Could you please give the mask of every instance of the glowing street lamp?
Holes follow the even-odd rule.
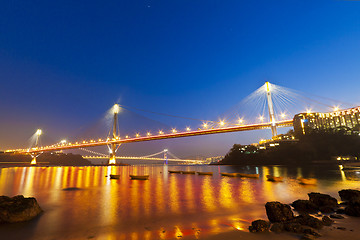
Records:
[[[260,116],[259,119],[262,123],[264,121],[264,117],[262,116]]]
[[[311,113],[311,109],[307,109],[306,111],[308,115],[309,114]]]
[[[63,139],[63,141],[62,139],[60,143],[64,145],[65,144],[67,143],[67,140]]]
[[[222,119],[219,123],[221,127],[222,125],[222,128],[225,124],[225,123]]]
[[[208,124],[207,123],[203,123],[203,127],[206,128],[208,127]]]
[[[333,109],[335,112],[339,110],[339,107],[335,106],[337,107],[333,107],[335,108]]]
[[[151,133],[149,132],[147,132],[147,136],[151,136]]]
[[[159,133],[161,136],[164,132],[160,130]]]
[[[282,117],[283,119],[286,117],[285,113],[282,113],[281,115],[281,119]]]
[[[178,131],[174,128],[170,131],[172,131],[172,133],[176,133]]]
[[[191,131],[190,127],[186,127],[186,131]]]
[[[141,135],[138,133],[136,133],[136,137],[139,137]]]

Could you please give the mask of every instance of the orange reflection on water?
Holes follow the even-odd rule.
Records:
[[[220,181],[219,201],[219,203],[222,207],[227,208],[232,208],[233,206],[234,200],[232,195],[232,191],[231,186],[232,188],[230,181],[235,179],[232,179],[228,177],[222,177],[222,178]]]
[[[299,185],[295,178],[300,175],[309,176],[316,174],[308,169],[294,169],[289,170],[279,167],[267,167],[259,168],[260,174],[260,179],[249,179],[222,177],[218,174],[220,167],[206,166],[186,167],[178,166],[174,169],[183,170],[210,171],[214,172],[214,176],[202,176],[187,174],[168,174],[166,166],[111,166],[107,167],[28,167],[0,168],[0,195],[15,195],[20,194],[36,197],[45,212],[36,222],[23,223],[21,230],[24,234],[24,238],[33,239],[61,239],[61,233],[66,232],[68,239],[84,239],[88,238],[111,239],[173,239],[189,237],[195,239],[222,232],[236,229],[240,231],[247,231],[247,227],[252,220],[265,217],[264,202],[276,200],[287,203],[300,198],[305,199],[309,191],[320,191],[328,193],[335,193],[342,187],[357,187],[359,182],[355,180],[358,173],[339,172],[338,177],[327,181],[319,180],[318,186],[306,187]],[[266,181],[266,174],[282,176],[287,177],[283,183],[275,183]],[[130,180],[129,174],[150,175],[150,179],[145,181]],[[109,174],[119,174],[121,179],[110,179]],[[10,235],[9,229],[0,226],[0,231]],[[353,179],[343,178],[346,174]]]
[[[201,199],[203,204],[206,211],[212,211],[217,207],[216,202],[214,198],[213,188],[211,182],[211,177],[207,176],[202,176],[202,184],[201,182],[202,190],[202,197]]]

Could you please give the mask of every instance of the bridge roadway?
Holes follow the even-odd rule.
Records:
[[[36,148],[26,149],[6,150],[6,152],[27,153],[36,153],[52,151],[56,151],[72,149],[81,148],[100,146],[111,144],[121,144],[135,142],[151,141],[156,140],[175,138],[205,135],[222,133],[244,131],[264,129],[268,129],[271,127],[271,123],[260,123],[258,124],[240,125],[228,127],[205,129],[195,130],[191,131],[179,132],[167,134],[162,134],[146,136],[133,137],[117,139],[94,141],[78,143],[70,143],[55,145],[47,146]],[[275,122],[277,127],[289,127],[293,126],[293,119]]]

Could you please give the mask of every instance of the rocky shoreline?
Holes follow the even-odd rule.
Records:
[[[267,202],[265,205],[266,213],[269,221],[263,220],[261,219],[253,221],[249,229],[250,232],[255,233],[272,231],[270,232],[281,233],[285,232],[294,234],[300,236],[302,240],[310,240],[321,237],[321,235],[318,231],[324,227],[331,226],[335,221],[335,219],[342,219],[344,214],[353,217],[360,217],[360,191],[349,189],[338,191],[342,202],[340,203],[333,197],[326,194],[316,193],[312,192],[308,194],[309,198],[308,200],[296,200],[290,205],[277,202]],[[337,227],[337,229],[346,230],[344,227]],[[299,214],[296,217],[294,211]],[[353,229],[348,230],[353,232]]]
[[[32,197],[26,198],[22,195],[18,195],[13,197],[4,196],[0,196],[0,223],[14,223],[28,221],[36,217],[43,212],[36,200],[36,199]]]

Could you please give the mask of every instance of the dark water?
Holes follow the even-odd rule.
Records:
[[[283,167],[279,166],[265,167],[198,166],[167,166],[155,165],[141,166],[86,167],[26,167],[0,168],[0,194],[11,196],[19,194],[36,197],[44,212],[40,217],[30,222],[0,226],[1,239],[167,239],[178,239],[191,236],[195,239],[203,239],[216,233],[237,229],[245,231],[252,220],[265,217],[264,204],[268,201],[278,201],[289,203],[297,199],[307,199],[307,192],[316,191],[330,194],[338,198],[337,191],[346,188],[359,188],[360,173],[353,171],[343,171],[337,166],[315,165],[306,167]],[[219,172],[231,172],[260,173],[260,179],[249,179],[221,177]],[[211,176],[168,174],[168,170],[212,171],[215,175]],[[316,186],[301,186],[295,178],[310,177],[319,179]],[[281,183],[267,182],[265,176],[271,174],[284,177],[285,181]],[[148,181],[130,180],[128,174],[151,175]],[[120,174],[120,180],[109,180],[108,174]],[[80,188],[65,191],[64,188]]]

